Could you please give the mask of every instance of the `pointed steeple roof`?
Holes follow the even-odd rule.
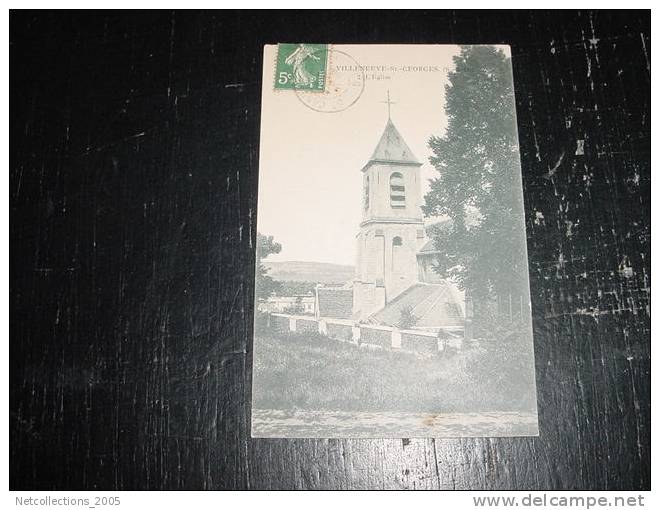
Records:
[[[385,129],[369,161],[370,162],[377,162],[400,163],[421,165],[412,152],[406,143],[403,138],[390,119],[388,119]]]

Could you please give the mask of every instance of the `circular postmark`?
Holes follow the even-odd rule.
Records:
[[[363,68],[359,65],[355,59],[348,54],[340,50],[327,48],[327,69],[325,89],[321,91],[310,91],[302,89],[295,89],[296,97],[306,106],[315,111],[323,113],[336,113],[346,110],[356,103],[364,91],[365,85],[365,77]]]

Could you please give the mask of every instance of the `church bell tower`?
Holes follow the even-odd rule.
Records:
[[[363,176],[363,214],[357,238],[357,256],[353,311],[355,318],[365,319],[382,308],[418,281],[417,253],[425,241],[425,236],[421,208],[421,164],[415,157],[389,116],[390,99],[388,91],[388,120],[382,135],[371,157],[361,169]]]

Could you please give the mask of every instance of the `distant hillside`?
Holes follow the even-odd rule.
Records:
[[[326,263],[295,261],[271,262],[267,261],[263,261],[264,266],[269,269],[269,275],[276,280],[283,281],[303,281],[321,283],[336,283],[340,284],[345,283],[353,279],[355,270],[354,266]]]

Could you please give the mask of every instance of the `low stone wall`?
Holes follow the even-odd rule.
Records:
[[[269,318],[269,322],[270,328],[279,333],[286,333],[290,332],[290,320],[288,316],[281,315],[275,314],[270,314]]]
[[[359,325],[360,335],[360,344],[367,344],[385,348],[393,348],[392,333],[395,328],[373,326],[363,325]]]
[[[328,320],[326,322],[327,330],[327,334],[330,338],[349,342],[353,342],[357,343],[356,339],[353,338],[353,328],[351,325],[338,323]]]
[[[319,333],[319,325],[318,320],[310,318],[296,318],[296,332],[301,333]]]
[[[331,339],[368,346],[428,354],[442,351],[446,348],[458,349],[462,348],[463,340],[460,336],[454,336],[440,335],[435,332],[419,330],[405,330],[387,326],[360,324],[348,319],[318,318],[312,318],[308,316],[298,316],[286,314],[272,313],[270,317],[270,325],[276,332],[285,333],[291,332],[302,333],[316,333]]]
[[[408,350],[423,353],[432,353],[444,349],[444,344],[441,340],[440,342],[437,334],[406,331],[401,331],[401,348],[404,350]]]

